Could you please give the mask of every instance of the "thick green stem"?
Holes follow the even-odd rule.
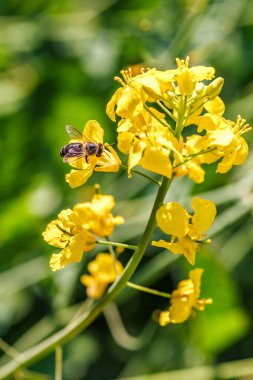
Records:
[[[0,370],[0,379],[3,380],[12,377],[15,372],[21,368],[26,367],[54,350],[58,346],[64,344],[77,335],[90,325],[103,310],[108,303],[114,300],[121,291],[125,288],[127,283],[134,273],[146,250],[156,225],[156,220],[155,218],[156,212],[161,205],[172,181],[164,177],[161,186],[158,191],[147,225],[138,245],[132,257],[129,261],[123,273],[109,289],[105,296],[91,305],[89,309],[61,330],[45,340],[21,354],[17,356],[16,360],[10,362]]]
[[[62,380],[62,350],[61,346],[57,346],[55,349],[55,380]]]

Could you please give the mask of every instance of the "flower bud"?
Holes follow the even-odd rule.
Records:
[[[181,69],[177,77],[177,81],[179,89],[181,94],[188,96],[191,95],[194,90],[196,85],[196,81],[192,79],[192,76],[190,70],[186,68],[182,68],[184,69]]]
[[[224,83],[224,79],[220,77],[218,77],[209,84],[206,89],[206,95],[210,101],[211,100],[212,100],[220,94],[218,93],[220,93]]]
[[[198,95],[202,93],[204,88],[204,84],[201,82],[199,82],[196,84],[195,91]]]

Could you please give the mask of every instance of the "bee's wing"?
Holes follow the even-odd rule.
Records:
[[[65,154],[65,156],[63,158],[63,162],[66,163],[70,163],[75,161],[86,156],[87,155],[83,152],[80,153],[75,155],[76,156]]]
[[[75,128],[70,125],[67,125],[66,128],[66,130],[69,136],[72,140],[83,140],[84,142],[88,142],[87,141],[83,135],[82,133],[81,133]]]

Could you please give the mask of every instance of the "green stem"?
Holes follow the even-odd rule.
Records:
[[[134,273],[146,250],[156,225],[156,220],[155,216],[158,209],[161,205],[172,181],[165,177],[164,177],[158,191],[149,219],[144,232],[134,253],[128,262],[122,274],[112,285],[101,299],[93,303],[88,310],[78,317],[71,323],[66,326],[61,330],[18,356],[15,361],[11,361],[1,368],[0,373],[0,379],[4,380],[14,376],[12,375],[19,369],[28,366],[54,350],[57,346],[65,344],[67,342],[75,336],[79,334],[95,320],[103,310],[107,304],[114,300],[118,295],[126,286],[127,283]]]
[[[183,95],[182,95],[179,106],[178,115],[176,126],[176,129],[175,134],[178,140],[179,140],[181,133],[184,127],[185,120],[185,113],[187,102],[187,96]]]
[[[209,99],[205,99],[197,108],[193,109],[192,110],[188,115],[188,117],[192,116],[192,115],[198,111],[198,110],[204,106],[204,105],[208,100]]]
[[[131,282],[127,282],[127,286],[129,287],[137,290],[140,291],[155,295],[167,298],[171,298],[171,295],[167,293],[163,292],[153,289],[138,285]]]
[[[135,250],[137,247],[138,246],[130,245],[122,243],[107,241],[100,240],[96,240],[96,244],[104,245],[108,246],[112,246],[126,248],[126,249]]]
[[[55,349],[55,380],[62,380],[62,347],[60,346],[56,346]]]
[[[175,136],[175,133],[171,127],[160,119],[156,114],[155,116],[155,112],[154,114],[147,105],[144,105],[145,110],[150,113],[150,115],[156,119],[159,123],[165,127]]]
[[[195,153],[189,156],[189,158],[188,158],[184,161],[174,166],[173,165],[173,169],[174,169],[182,165],[183,165],[188,162],[195,157],[209,153],[213,152],[214,151],[218,149],[215,146],[214,148],[207,150],[200,151],[197,153]]]
[[[156,185],[161,186],[161,182],[146,174],[136,169],[131,169],[131,172],[135,173],[144,177],[152,182],[154,182]],[[121,168],[125,170],[128,170],[128,167],[125,165],[121,165]]]
[[[157,101],[157,103],[165,112],[166,113],[175,121],[176,121],[176,119],[174,115],[166,108],[168,107],[165,107],[161,101]]]

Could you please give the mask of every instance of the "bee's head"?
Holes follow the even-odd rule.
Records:
[[[104,149],[104,145],[101,143],[99,143],[98,146],[97,154],[96,155],[97,157],[101,157],[103,153]]]

